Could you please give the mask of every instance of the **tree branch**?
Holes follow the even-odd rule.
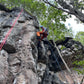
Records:
[[[47,4],[48,4],[53,7],[57,9],[61,10],[69,14],[73,14],[73,13],[65,10],[54,5],[49,2],[47,1],[49,0],[44,1],[46,0],[42,0]]]
[[[84,23],[84,14],[80,11],[74,7],[73,8],[69,5],[64,0],[55,0],[61,7],[59,7],[49,2],[48,0],[43,0],[46,4],[49,4],[51,6],[57,9],[61,10],[69,14],[75,15],[79,20]],[[61,7],[63,7],[61,8]],[[68,11],[67,10],[68,10]]]

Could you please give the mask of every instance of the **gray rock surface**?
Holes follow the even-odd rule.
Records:
[[[6,84],[6,83],[8,79],[7,76],[8,78],[8,69],[9,69],[7,60],[8,58],[8,54],[3,50],[1,51],[0,52],[0,84]]]
[[[36,37],[36,33],[39,29],[39,24],[36,17],[32,15],[31,15],[24,10],[23,11],[21,15],[13,29],[6,41],[6,42],[0,52],[0,84],[73,84],[74,82],[72,79],[71,74],[68,73],[65,69],[65,67],[62,61],[59,56],[57,49],[55,48],[53,43],[46,40],[45,40],[41,42],[41,47],[43,48],[37,48],[38,41],[37,41]],[[78,43],[71,38],[69,39],[64,39],[67,41],[62,41],[62,45],[59,41],[57,43],[58,46],[65,46],[66,48],[62,50],[61,51],[61,47],[59,47],[61,53],[63,57],[69,66],[69,67],[73,67],[72,63],[71,65],[72,58],[74,62],[74,60],[76,55],[82,55],[84,52],[84,48],[79,41]],[[5,36],[10,29],[14,21],[17,17],[21,10],[22,9],[16,8],[12,9],[14,10],[8,10],[11,12],[7,12],[6,13],[7,9],[4,11],[0,11],[0,42],[1,44]],[[66,71],[61,71],[64,70]],[[78,78],[78,75],[77,76]],[[81,76],[82,78],[82,75]]]
[[[36,60],[35,60],[33,55],[32,52],[32,46],[31,46],[33,41],[32,40],[36,38],[36,29],[33,23],[34,23],[35,20],[34,19],[32,16],[28,15],[28,13],[26,13],[26,17],[22,11],[22,13],[20,17],[14,27],[12,31],[7,39],[5,44],[4,45],[2,49],[4,49],[5,51],[2,50],[0,55],[1,60],[0,61],[0,67],[3,67],[1,68],[0,69],[0,84],[38,84],[37,76],[36,71]],[[3,11],[0,11],[1,12],[0,18],[2,18],[2,17],[1,17],[2,15],[5,20],[2,21],[2,22],[0,26],[1,31],[0,36],[0,40],[1,44],[4,38],[7,34],[14,22],[14,21],[17,17],[20,12],[21,11],[16,11],[17,9],[14,11],[12,11],[8,13],[6,12],[5,11],[3,15],[3,13]],[[11,79],[8,79],[9,78]]]

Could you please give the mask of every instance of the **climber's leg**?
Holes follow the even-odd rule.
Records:
[[[40,48],[38,47],[42,48],[41,45],[41,33],[43,32],[38,32],[36,33],[37,35],[38,43],[37,44],[37,48]]]
[[[37,48],[40,48],[38,47],[42,48],[41,45],[41,41],[38,41]]]

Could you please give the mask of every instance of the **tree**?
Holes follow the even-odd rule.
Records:
[[[68,29],[67,29],[63,23],[60,22],[62,21],[66,21],[66,17],[67,18],[69,17],[65,14],[63,14],[63,11],[56,9],[50,6],[45,4],[45,3],[35,0],[13,0],[15,1],[9,0],[0,0],[0,2],[4,4],[5,6],[6,4],[6,7],[10,8],[10,9],[14,7],[22,7],[26,9],[31,13],[36,16],[37,16],[38,19],[40,24],[44,26],[49,28],[49,32],[48,39],[50,39],[54,38],[55,40],[62,39],[64,39],[62,38],[66,35],[64,34],[69,34],[72,32]]]
[[[46,7],[44,3],[33,0],[0,0],[0,4],[1,3],[7,7],[8,8],[12,9],[14,7],[22,7],[27,10],[32,14],[38,17],[39,20],[41,16],[42,18],[43,16],[44,15],[46,11]]]
[[[68,36],[70,36],[71,32],[72,33],[71,30],[66,28],[65,26],[66,25],[60,22],[62,21],[66,21],[66,17],[67,18],[69,17],[65,14],[63,14],[63,12],[50,6],[47,6],[47,8],[46,12],[47,10],[45,18],[42,20],[41,18],[40,23],[46,27],[50,28],[49,29],[49,32],[48,39],[52,39],[52,37],[55,41],[59,39],[64,39],[65,35]],[[72,36],[73,36],[74,35],[72,35]]]
[[[83,14],[84,8],[84,0],[51,0],[53,1],[49,0],[41,0],[43,1],[47,4],[48,4],[53,7],[57,9],[61,10],[69,14],[75,15],[80,21],[84,23],[84,12]]]

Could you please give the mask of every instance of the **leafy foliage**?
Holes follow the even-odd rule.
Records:
[[[77,33],[75,37],[75,40],[78,41],[80,41],[84,46],[84,32],[81,31]],[[82,66],[84,68],[84,64],[84,60],[80,61],[76,61],[73,63],[79,66]],[[78,72],[84,74],[84,70],[83,68],[83,70],[76,69]]]
[[[64,39],[65,35],[68,36],[66,35],[70,36],[68,35],[72,33],[73,32],[69,32],[72,30],[67,29],[63,23],[60,22],[62,21],[66,21],[66,18],[68,18],[67,15],[64,15],[63,12],[57,9],[57,11],[55,8],[48,6],[46,16],[43,20],[40,20],[40,23],[46,27],[49,28],[49,34],[48,39],[52,39],[52,37],[55,41],[59,39]],[[73,35],[72,34],[72,36],[73,36]]]
[[[37,16],[38,19],[40,23],[41,24],[46,27],[49,28],[49,34],[48,39],[52,39],[52,38],[56,40],[61,39],[63,39],[66,34],[66,36],[71,33],[70,30],[67,29],[63,23],[60,22],[62,21],[66,21],[66,18],[68,18],[67,15],[65,15],[62,11],[57,9],[57,11],[55,8],[51,7],[48,5],[46,5],[46,4],[36,0],[0,0],[1,3],[5,5],[9,8],[12,9],[10,8],[17,7],[23,7],[24,8],[34,15]],[[55,4],[57,5],[56,2]]]
[[[69,14],[74,15],[82,22],[84,23],[84,12],[83,14],[84,8],[84,0],[52,0],[52,3],[51,0],[41,0],[43,1],[47,4],[55,8],[63,11]],[[56,6],[55,2],[56,3],[58,4]],[[55,3],[53,3],[54,1]]]
[[[75,40],[78,41],[80,41],[84,46],[84,32],[81,31],[77,33],[75,37]],[[80,66],[84,68],[84,60],[80,60],[82,61],[75,61],[73,64]],[[75,67],[76,72],[77,70],[79,74],[80,73],[84,74],[84,69],[80,70],[76,68]],[[83,58],[83,57],[82,56],[82,58]]]
[[[78,66],[82,66],[80,67],[84,68],[84,60],[80,61],[76,61],[72,64],[74,64]],[[77,71],[78,71],[79,74],[84,74],[84,69],[80,69],[82,70],[75,68],[73,69]]]
[[[75,40],[80,41],[84,46],[84,32],[81,31],[77,33],[75,37]]]

